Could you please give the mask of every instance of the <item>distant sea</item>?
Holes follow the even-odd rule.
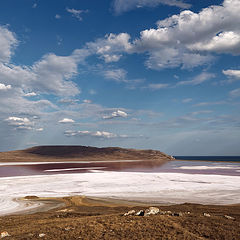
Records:
[[[182,160],[199,161],[216,161],[233,162],[240,162],[240,156],[174,156],[176,160]]]

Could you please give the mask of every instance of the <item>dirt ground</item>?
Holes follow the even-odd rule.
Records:
[[[64,202],[65,206],[50,211],[31,214],[16,215],[0,217],[0,233],[6,231],[10,236],[3,238],[12,240],[33,239],[70,239],[82,239],[86,240],[103,239],[124,239],[139,240],[143,239],[148,240],[154,239],[175,240],[181,239],[190,240],[201,239],[236,240],[240,240],[240,205],[224,206],[216,206],[192,204],[186,204],[167,206],[156,206],[163,211],[172,211],[172,213],[182,213],[181,216],[160,215],[162,214],[147,216],[123,216],[124,213],[133,209],[138,210],[150,207],[143,204],[82,197],[67,197],[60,199],[52,199],[53,201]],[[39,201],[44,199],[34,199],[34,197],[29,197],[29,199]],[[233,219],[226,218],[225,215],[232,217]],[[49,199],[44,200],[49,201]]]

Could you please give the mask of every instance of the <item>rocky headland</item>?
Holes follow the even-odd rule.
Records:
[[[144,150],[128,149],[116,147],[99,148],[95,147],[85,146],[38,146],[30,148],[24,150],[20,150],[5,152],[0,152],[0,162],[38,162],[44,161],[49,162],[58,161],[88,161],[92,160],[96,161],[111,160],[148,160],[167,161],[172,159],[172,157],[162,152],[155,150]]]

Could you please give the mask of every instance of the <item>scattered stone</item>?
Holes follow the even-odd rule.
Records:
[[[5,232],[1,232],[0,238],[3,238],[11,236],[10,235],[8,232],[4,231]]]
[[[231,220],[235,220],[235,218],[227,215],[224,215],[224,217]]]
[[[46,234],[42,233],[40,234],[39,235],[40,239],[41,238],[46,236]]]
[[[60,209],[62,210],[58,210],[57,212],[73,212],[73,209]]]
[[[123,215],[125,216],[133,215],[137,212],[135,210],[132,210],[128,211],[128,212]]]
[[[181,213],[172,213],[172,216],[183,216],[183,213],[179,212]]]
[[[126,213],[123,214],[123,216],[130,216],[128,215],[134,216],[132,215],[139,216],[146,216],[159,214],[162,215],[175,216],[179,216],[181,217],[185,214],[181,212],[178,213],[176,212],[173,213],[172,211],[160,211],[160,209],[156,207],[149,207],[149,208],[145,210],[141,210],[137,212],[135,210],[131,210]],[[204,213],[204,216],[208,216],[208,214]],[[187,214],[190,214],[190,212],[187,212]]]
[[[154,207],[150,207],[150,208],[145,210],[144,215],[144,216],[155,215],[159,213],[160,212],[159,208]]]
[[[139,211],[134,215],[139,216],[144,216],[144,210],[141,210]]]
[[[172,212],[170,211],[159,211],[159,214],[162,215],[172,215]]]
[[[210,217],[212,216],[208,213],[204,213],[202,214],[206,217]]]
[[[76,228],[72,227],[69,226],[63,229],[66,231],[74,230]]]

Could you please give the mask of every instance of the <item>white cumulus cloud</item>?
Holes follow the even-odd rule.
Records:
[[[240,48],[239,50],[240,42],[240,32],[227,31],[225,32],[221,32],[211,38],[204,41],[194,43],[187,46],[191,49],[201,51],[205,51],[221,53],[231,53],[234,55],[239,55],[240,53]]]
[[[72,54],[68,56],[59,56],[53,53],[46,54],[39,60],[35,62],[32,66],[16,65],[9,62],[14,52],[14,50],[18,43],[14,33],[9,30],[4,26],[0,26],[0,83],[7,86],[10,85],[14,88],[22,89],[25,92],[34,92],[64,96],[73,96],[79,94],[80,90],[76,84],[71,79],[78,74],[78,64],[83,63],[86,57],[92,54],[89,49],[84,48],[74,50]],[[0,88],[5,88],[2,84]]]
[[[87,43],[87,46],[93,54],[96,54],[100,56],[100,58],[104,59],[105,62],[115,62],[119,61],[122,56],[123,51],[124,52],[128,52],[131,50],[130,35],[126,33],[115,34],[111,33],[110,34],[105,36],[105,38],[101,38],[96,40],[95,42],[91,42]]]
[[[24,96],[29,97],[37,96],[38,95],[34,92],[28,92],[30,93],[25,93]]]
[[[119,68],[120,69],[111,69],[103,71],[101,73],[104,77],[105,79],[114,81],[118,83],[125,83],[127,88],[130,89],[135,89],[146,80],[144,79],[129,79],[127,78],[127,74],[128,72],[123,69]]]
[[[77,63],[76,59],[72,56],[58,56],[54,54],[49,54],[44,56],[41,60],[35,63],[32,68],[35,75],[35,89],[39,90],[39,91],[48,93],[49,92],[53,93],[57,95],[75,95],[81,93],[76,84],[71,81],[67,81],[72,77],[77,74]]]
[[[15,128],[15,130],[33,130],[33,128],[34,122],[30,121],[31,120],[25,117],[24,118],[12,116],[13,117],[9,117],[6,119],[5,120],[8,124],[10,126],[14,126]]]
[[[5,85],[10,83],[13,87],[18,87],[26,91],[30,91],[34,92],[64,96],[73,96],[79,94],[80,90],[74,82],[70,80],[73,77],[78,73],[77,69],[78,63],[86,56],[81,56],[81,52],[75,52],[69,56],[58,56],[54,54],[48,54],[38,61],[33,64],[33,66],[17,66],[12,64],[8,64],[0,63],[0,81]]]
[[[8,62],[13,54],[13,52],[18,43],[18,42],[14,33],[9,30],[4,26],[0,26],[0,62]]]
[[[11,85],[7,85],[0,83],[0,90],[8,90],[12,88]]]
[[[104,77],[108,79],[113,80],[117,82],[128,82],[128,80],[126,80],[126,78],[127,72],[123,69],[113,69],[111,70],[107,70],[103,72]]]
[[[237,79],[240,79],[240,70],[225,70],[221,71],[224,72],[222,73],[229,77]]]
[[[103,116],[103,119],[111,119],[121,117],[125,118],[129,115],[125,112],[120,110],[116,110],[118,111],[115,111],[108,115]]]
[[[63,120],[59,120],[59,123],[73,123],[76,122],[72,119],[66,118],[61,119]]]
[[[174,68],[178,67],[185,68],[192,68],[213,62],[214,58],[210,53],[226,53],[234,55],[240,55],[240,32],[239,28],[240,22],[240,17],[239,13],[240,9],[240,0],[225,0],[222,5],[215,5],[207,7],[196,13],[189,10],[185,10],[176,15],[173,15],[157,22],[157,28],[146,29],[140,32],[140,37],[130,42],[130,36],[126,33],[122,33],[125,37],[124,45],[116,43],[119,47],[114,46],[114,48],[108,44],[106,38],[95,42],[103,51],[104,49],[104,54],[117,54],[120,56],[123,52],[128,53],[147,53],[148,57],[146,61],[146,67],[153,69]],[[120,38],[120,34],[114,35],[114,39]],[[103,47],[100,47],[100,43],[102,43]],[[127,46],[125,48],[121,46]]]
[[[31,121],[27,118],[22,118],[13,116],[6,119],[6,120],[9,124],[10,125],[20,126],[21,125],[32,125]]]

